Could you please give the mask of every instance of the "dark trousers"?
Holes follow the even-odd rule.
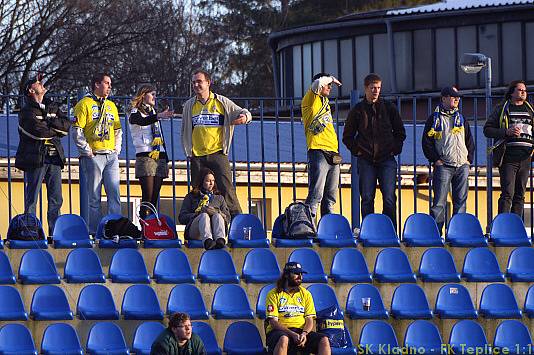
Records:
[[[391,219],[396,230],[396,188],[397,162],[393,156],[383,161],[374,163],[362,158],[358,158],[358,163],[359,185],[361,197],[361,207],[362,219],[369,214],[374,213],[374,202],[378,180],[380,190],[382,194],[383,204],[383,214],[387,215]]]
[[[62,196],[62,185],[60,161],[56,161],[60,158],[53,156],[51,157],[47,156],[42,167],[34,169],[29,169],[24,172],[26,182],[25,195],[24,197],[25,213],[31,213],[36,214],[36,205],[43,181],[46,183],[47,189],[48,208],[47,213],[48,229],[49,237],[53,234],[55,223],[59,215],[63,201]]]
[[[530,171],[531,159],[530,158],[517,162],[504,162],[499,169],[500,176],[501,194],[498,201],[498,212],[501,213],[511,212],[517,214],[522,217],[523,213],[526,186],[529,176]]]
[[[207,168],[213,171],[215,175],[215,180],[219,191],[225,199],[232,217],[243,212],[242,211],[233,184],[232,185],[231,171],[228,157],[221,152],[217,152],[209,155],[197,157],[193,156],[191,159],[191,167],[190,165],[192,183],[196,185],[200,172],[203,168]]]

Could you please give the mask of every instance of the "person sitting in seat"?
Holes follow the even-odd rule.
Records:
[[[192,326],[190,316],[185,313],[180,313],[176,312],[170,316],[168,328],[165,329],[156,339],[152,345],[150,355],[179,355],[183,354],[196,355],[206,355],[207,353],[200,337],[196,334],[192,332]]]
[[[227,241],[226,232],[230,219],[230,213],[224,198],[218,191],[213,171],[207,169],[203,169],[195,186],[192,191],[185,196],[178,218],[180,223],[186,225],[185,234],[185,239],[202,240],[205,249],[207,250],[224,248]]]

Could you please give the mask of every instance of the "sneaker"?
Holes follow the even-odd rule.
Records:
[[[224,248],[226,244],[226,240],[223,238],[217,238],[216,243],[216,247],[214,248],[219,249],[220,249]]]
[[[212,239],[206,239],[204,242],[204,246],[205,250],[211,250],[215,248],[216,246],[216,242]]]

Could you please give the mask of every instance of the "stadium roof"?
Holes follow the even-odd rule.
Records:
[[[404,15],[422,13],[427,13],[448,11],[464,10],[491,7],[518,5],[534,4],[534,0],[445,0],[437,3],[402,9],[393,9],[386,12],[386,16]]]

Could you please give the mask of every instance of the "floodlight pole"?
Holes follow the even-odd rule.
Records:
[[[488,233],[490,227],[493,215],[493,200],[492,196],[493,192],[493,170],[492,152],[488,150],[487,157],[487,226],[486,228]],[[486,69],[485,92],[485,108],[486,122],[491,114],[492,107],[491,100],[492,70],[491,65],[491,57],[486,57]],[[487,141],[487,145],[489,148],[492,144],[492,140],[488,138]]]

